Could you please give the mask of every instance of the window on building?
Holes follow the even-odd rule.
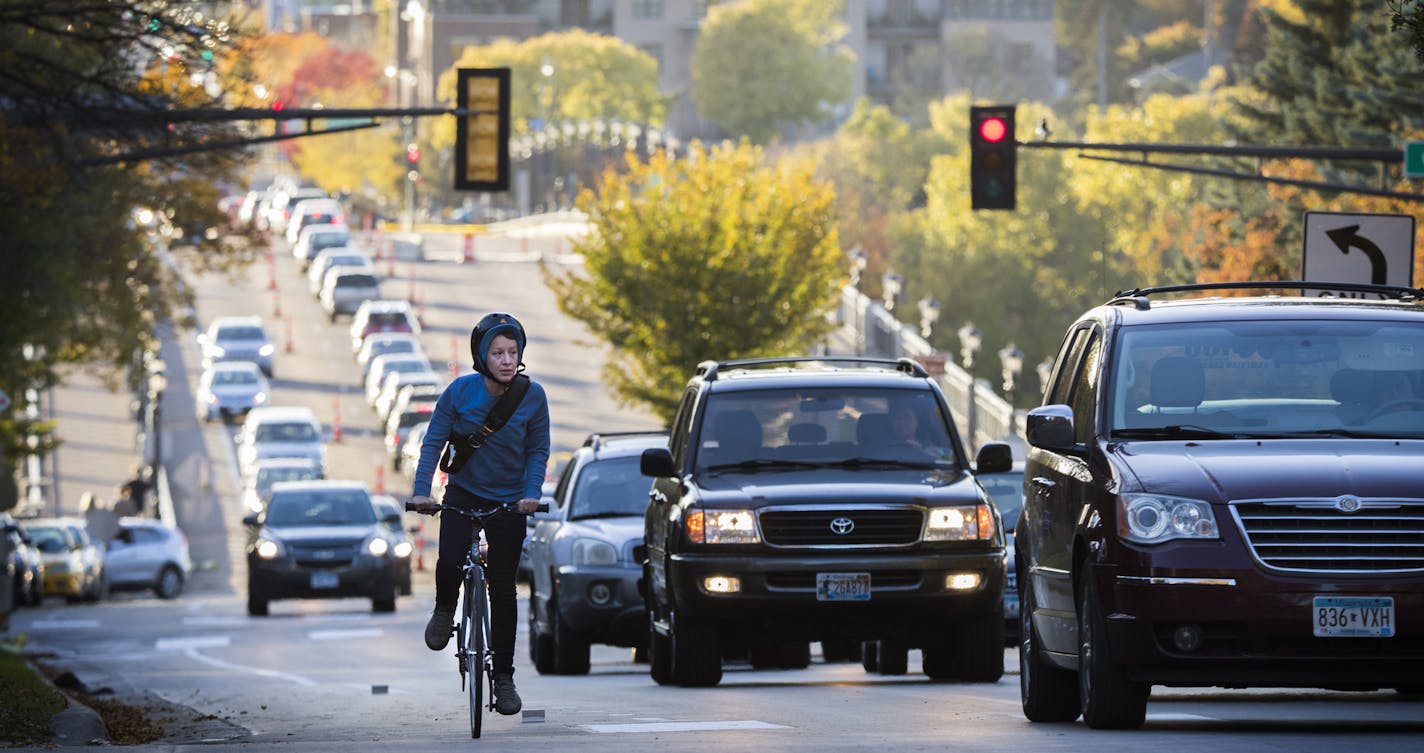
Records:
[[[635,18],[650,19],[661,19],[664,14],[664,0],[633,0],[632,9],[632,15]]]

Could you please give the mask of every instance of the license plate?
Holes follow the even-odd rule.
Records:
[[[817,601],[865,601],[871,599],[871,582],[869,573],[817,573]]]
[[[311,575],[311,588],[316,589],[330,589],[337,588],[339,584],[339,577],[336,573],[322,572],[318,572]]]
[[[1322,637],[1394,637],[1396,630],[1392,597],[1317,597],[1313,600],[1314,614],[1313,619],[1314,635]]]

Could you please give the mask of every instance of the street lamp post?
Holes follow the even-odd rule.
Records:
[[[152,454],[150,462],[151,478],[156,482],[162,463],[162,421],[161,400],[166,387],[165,363],[160,359],[156,359],[151,365],[147,381],[150,408],[149,429],[152,440]]]
[[[920,315],[920,329],[921,335],[928,343],[932,338],[934,327],[940,316],[941,311],[939,302],[935,299],[927,297],[917,302]]]
[[[969,384],[967,394],[966,418],[968,443],[970,452],[974,451],[976,445],[977,417],[976,382],[974,371],[977,353],[982,346],[982,334],[971,322],[967,322],[957,332],[961,345],[962,364],[969,376]]]
[[[903,276],[893,272],[886,272],[882,277],[882,291],[884,304],[887,311],[893,311],[900,295],[903,291],[903,284],[904,280]]]
[[[1012,410],[1014,402],[1014,395],[1017,385],[1017,381],[1022,372],[1024,364],[1024,354],[1015,344],[1011,343],[998,352],[1002,367],[1002,385],[1006,400]]]

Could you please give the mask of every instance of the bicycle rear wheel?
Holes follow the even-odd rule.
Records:
[[[485,637],[484,632],[485,586],[482,572],[477,569],[471,571],[466,580],[464,621],[466,625],[464,650],[466,657],[471,732],[472,738],[480,738],[483,712],[483,695],[485,687]]]

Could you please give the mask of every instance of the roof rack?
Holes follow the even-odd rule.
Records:
[[[1401,286],[1360,283],[1290,280],[1268,280],[1264,281],[1227,281],[1148,287],[1119,291],[1106,305],[1132,305],[1141,311],[1150,309],[1150,297],[1154,294],[1210,290],[1251,289],[1274,289],[1319,290],[1368,293],[1403,301],[1415,301],[1424,300],[1424,289]]]
[[[592,447],[596,451],[602,448],[606,440],[620,437],[633,436],[640,436],[659,433],[660,430],[649,429],[640,431],[636,430],[593,432],[584,440],[582,446],[587,447]]]
[[[926,378],[930,375],[919,363],[910,358],[902,357],[897,359],[854,356],[799,356],[795,357],[782,357],[739,359],[720,361],[707,360],[699,364],[695,374],[707,381],[716,381],[720,369],[755,367],[782,366],[810,363],[829,364],[843,364],[850,367],[873,368],[889,368],[919,378]]]

